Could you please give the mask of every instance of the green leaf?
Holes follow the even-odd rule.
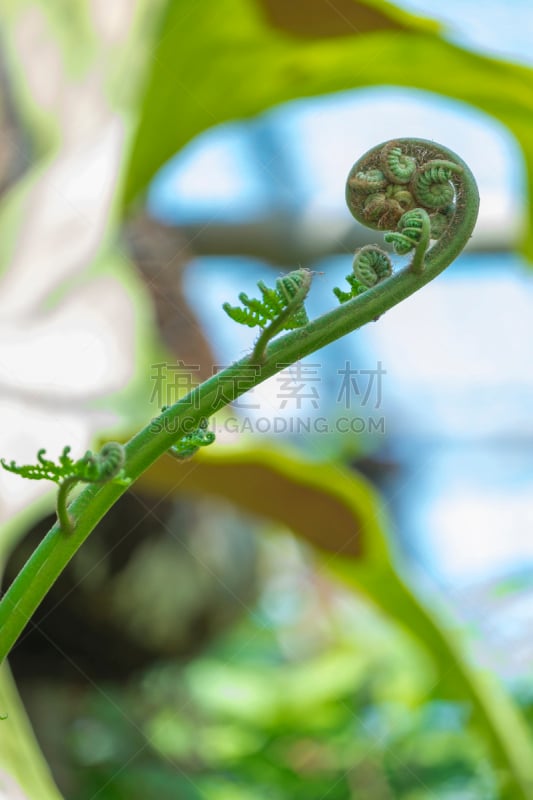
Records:
[[[5,663],[0,669],[0,714],[8,718],[0,720],[0,783],[1,797],[7,800],[18,798],[32,800],[60,800],[61,796],[53,783],[49,772],[33,735],[7,665]]]
[[[201,131],[226,120],[252,116],[274,104],[300,96],[322,93],[355,85],[353,58],[358,60],[356,47],[373,36],[354,34],[355,20],[349,27],[351,36],[323,40],[294,38],[270,26],[265,10],[254,0],[209,0],[196,4],[170,0],[152,61],[126,181],[125,196],[129,201],[147,185],[157,169],[188,141]],[[396,37],[396,27],[427,28],[428,24],[397,10],[385,3],[373,3],[382,18],[389,18]],[[347,64],[337,63],[337,48],[346,52]],[[299,15],[307,15],[307,4],[299,4]],[[393,19],[399,14],[402,26]]]
[[[365,595],[391,619],[410,631],[430,653],[434,661],[439,695],[467,701],[471,708],[473,721],[483,734],[502,773],[502,798],[530,798],[533,785],[533,744],[522,716],[500,685],[471,665],[460,641],[417,597],[404,578],[404,568],[391,551],[385,532],[386,521],[377,495],[362,477],[336,464],[310,462],[281,448],[264,449],[241,446],[237,448],[219,448],[198,454],[194,470],[188,470],[178,462],[167,457],[159,460],[139,479],[139,487],[158,496],[184,492],[219,496],[247,511],[277,522],[311,543],[325,554],[325,565],[346,583]]]
[[[176,2],[169,3],[147,83],[126,180],[125,203],[144,190],[158,168],[201,131],[231,119],[251,117],[272,106],[299,97],[316,95],[359,87],[382,85],[410,86],[448,96],[472,104],[499,119],[516,137],[523,151],[529,175],[529,188],[533,190],[533,139],[531,135],[531,121],[533,113],[533,70],[466,51],[446,41],[421,21],[413,17],[401,20],[403,30],[373,29],[371,33],[313,38],[291,35],[269,24],[268,18],[256,0],[205,0],[201,3]],[[533,256],[533,239],[530,231],[525,246],[528,255]],[[390,12],[390,6],[378,4],[382,13]],[[361,119],[361,125],[372,125],[371,120]]]

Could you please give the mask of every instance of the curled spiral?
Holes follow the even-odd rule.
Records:
[[[430,221],[427,213],[422,209],[417,208],[406,212],[400,219],[397,227],[397,231],[388,233],[384,237],[386,242],[391,242],[396,253],[400,255],[406,254],[416,247],[420,242],[424,232],[429,230]]]
[[[372,193],[380,190],[386,188],[388,184],[388,180],[384,173],[379,169],[369,169],[371,170],[358,172],[348,178],[349,184],[354,190],[365,193]]]
[[[114,442],[107,442],[98,454],[88,450],[83,457],[74,461],[70,455],[71,448],[67,445],[61,453],[57,463],[45,458],[45,449],[40,449],[37,454],[37,464],[19,465],[12,461],[8,464],[2,459],[0,463],[6,470],[32,480],[51,480],[59,485],[56,504],[59,523],[63,533],[70,534],[73,530],[74,524],[67,507],[69,494],[73,486],[79,482],[98,484],[113,482],[126,487],[131,482],[124,472],[126,458],[125,449],[121,444]]]
[[[445,160],[433,160],[425,164],[423,168],[417,172],[412,181],[412,190],[415,197],[425,208],[438,209],[446,207],[452,203],[455,195],[454,187],[450,180],[454,172],[462,171],[459,166]]]
[[[349,210],[358,221],[367,227],[386,232],[385,241],[391,242],[397,254],[413,253],[409,268],[413,273],[422,273],[427,257],[433,249],[431,242],[448,241],[452,224],[456,224],[464,193],[465,165],[450,151],[433,142],[420,139],[398,139],[386,142],[371,149],[352,166],[346,183],[346,199]],[[337,296],[343,303],[378,282],[370,268],[364,267],[348,280],[351,288],[350,293],[334,290]],[[368,254],[363,247],[362,264],[368,259]]]
[[[84,466],[82,472],[82,481],[94,483],[104,483],[109,481],[118,476],[124,467],[125,463],[125,450],[123,446],[115,442],[109,442],[104,445],[99,453],[95,454],[88,451],[82,460]]]
[[[208,418],[201,420],[197,429],[181,437],[169,450],[169,454],[181,461],[188,459],[197,453],[200,447],[208,446],[214,442],[216,438],[216,434],[208,429]]]
[[[461,184],[462,167],[450,160],[437,144],[423,140],[398,139],[387,142],[372,149],[355,163],[349,173],[346,188],[346,198],[349,210],[355,218],[365,226],[379,230],[395,230],[400,219],[405,212],[417,207],[424,209],[429,214],[444,213],[446,218],[434,217],[432,238],[437,239],[442,235],[454,213],[457,202],[457,193]]]
[[[37,464],[31,465],[16,465],[13,461],[9,464],[1,461],[3,467],[7,470],[33,480],[51,480],[60,484],[65,480],[92,483],[103,483],[120,477],[125,464],[125,447],[115,442],[107,442],[98,454],[88,450],[83,457],[75,461],[70,456],[71,449],[68,445],[62,451],[57,463],[45,458],[45,449],[40,449],[37,454]]]
[[[276,287],[278,294],[284,298],[286,306],[290,303],[302,289],[308,280],[307,272],[303,270],[296,270],[276,280]],[[302,327],[307,324],[309,320],[303,303],[293,314],[291,318],[291,327]]]
[[[353,272],[345,278],[350,286],[350,291],[346,292],[336,287],[332,290],[340,302],[344,303],[372,287],[392,274],[392,263],[386,252],[373,245],[366,245],[356,252],[353,263]]]
[[[365,220],[371,223],[377,223],[378,228],[389,228],[394,227],[403,213],[409,209],[414,207],[414,199],[410,191],[404,186],[389,184],[384,192],[379,192],[369,195],[364,203],[362,213]]]
[[[392,274],[392,264],[388,255],[384,251],[377,247],[372,245],[368,245],[360,249],[355,255],[353,265],[353,271],[356,278],[363,286],[371,287]]]
[[[402,149],[398,144],[391,142],[383,148],[381,159],[382,167],[383,171],[388,178],[398,184],[405,184],[409,183],[417,167],[416,160],[402,151]]]

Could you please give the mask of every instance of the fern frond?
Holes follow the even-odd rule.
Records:
[[[208,419],[203,419],[198,428],[190,433],[183,436],[167,452],[179,460],[184,460],[189,458],[195,454],[201,447],[208,446],[215,441],[216,437],[214,432],[207,430],[208,424]]]
[[[299,291],[304,294],[301,288],[305,286],[305,293],[307,292],[309,280],[309,274],[307,270],[300,269],[292,272],[276,280],[276,288],[268,287],[263,281],[259,281],[257,285],[261,293],[261,298],[250,298],[244,293],[239,294],[239,299],[243,307],[233,306],[224,302],[223,309],[234,321],[252,327],[265,328],[279,317],[289,305]],[[297,307],[284,322],[281,328],[283,330],[291,330],[308,324],[308,318],[304,308],[303,302]]]

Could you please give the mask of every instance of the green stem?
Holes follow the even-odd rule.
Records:
[[[73,521],[68,511],[68,495],[75,484],[79,482],[78,477],[71,477],[63,480],[59,485],[56,501],[56,510],[59,524],[62,531],[66,534],[71,534],[73,531]]]
[[[422,227],[419,241],[417,244],[411,261],[409,267],[412,272],[419,274],[425,269],[425,255],[430,242],[430,230],[431,228],[429,216],[423,209],[419,209],[422,220]]]
[[[471,235],[477,216],[479,199],[475,180],[467,165],[452,152],[442,147],[438,148],[462,167],[461,182],[456,184],[458,196],[457,211],[448,229],[426,255],[424,271],[418,275],[407,267],[379,284],[306,325],[277,339],[267,347],[261,368],[250,375],[250,356],[245,357],[197,387],[187,396],[166,410],[127,443],[124,473],[133,482],[171,447],[175,441],[237,397],[274,375],[289,364],[307,356],[375,319],[432,280],[458,256]],[[6,657],[34,612],[52,585],[97,524],[128,487],[115,483],[102,484],[89,485],[73,501],[70,508],[73,530],[69,536],[62,535],[60,523],[54,525],[23,567],[0,602],[0,662]],[[223,381],[224,392],[219,391]]]

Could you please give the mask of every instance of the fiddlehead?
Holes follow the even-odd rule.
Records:
[[[350,292],[344,292],[336,287],[332,290],[341,303],[346,302],[359,294],[363,293],[366,289],[375,285],[392,274],[392,264],[390,258],[384,251],[377,247],[372,245],[367,245],[356,252],[353,263],[353,273],[345,277],[351,288]]]
[[[37,454],[37,464],[31,465],[18,465],[13,461],[7,463],[4,459],[0,459],[0,463],[5,470],[32,480],[51,480],[59,485],[57,500],[57,514],[62,530],[66,533],[72,532],[72,522],[67,510],[68,495],[73,486],[79,482],[102,484],[113,481],[122,485],[128,485],[130,481],[124,475],[125,457],[125,450],[123,446],[115,442],[107,442],[98,454],[88,450],[83,457],[74,461],[70,456],[70,447],[66,445],[56,463],[46,458],[44,449],[39,450]]]
[[[90,483],[104,483],[110,480],[116,479],[119,475],[123,478],[122,472],[125,464],[125,452],[123,446],[115,442],[109,442],[104,445],[99,453],[95,454],[88,450],[84,457],[77,462],[78,468],[78,480]]]
[[[381,158],[382,168],[387,178],[395,184],[405,184],[409,183],[415,172],[417,167],[416,160],[411,156],[403,152],[401,147],[393,141],[385,145],[382,150],[382,154]]]
[[[391,184],[382,191],[374,193],[368,196],[363,206],[363,216],[366,223],[371,227],[375,227],[376,223],[381,229],[393,227],[401,215],[406,211],[415,205],[413,196],[406,186]]]
[[[445,152],[434,143],[415,139],[402,139],[390,141],[372,149],[355,163],[349,173],[346,189],[346,199],[348,207],[354,217],[365,226],[381,230],[394,230],[401,216],[411,208],[420,207],[430,214],[455,205],[463,168],[461,164],[451,160]]]
[[[378,248],[373,246],[367,246],[360,249],[355,256],[353,264],[353,271],[356,278],[360,283],[366,287],[370,287],[392,274],[392,265],[390,260],[386,253]]]
[[[450,181],[453,173],[462,171],[459,166],[445,160],[433,160],[424,165],[415,175],[412,182],[412,188],[414,196],[419,203],[429,209],[439,209],[447,206],[454,200],[454,188]]]
[[[386,188],[388,184],[387,176],[379,169],[371,169],[366,171],[357,172],[349,177],[349,185],[356,191],[368,194],[381,191]]]
[[[168,453],[180,461],[189,459],[202,447],[208,446],[216,441],[216,436],[214,432],[208,430],[208,419],[206,417],[199,422],[198,427],[183,436],[169,448]],[[162,412],[166,411],[168,407],[163,405]]]
[[[397,231],[387,233],[384,238],[386,242],[392,242],[394,250],[398,254],[403,255],[415,248],[415,252],[409,268],[415,272],[421,272],[423,268],[423,261],[424,255],[429,245],[431,232],[431,221],[425,209],[417,208],[405,213],[400,219],[397,226]]]
[[[291,312],[286,318],[280,330],[291,330],[303,326],[309,321],[303,305],[303,301],[308,291],[310,283],[310,271],[305,269],[299,269],[277,279],[275,289],[269,288],[260,280],[257,285],[261,292],[261,299],[249,298],[244,292],[238,295],[243,307],[232,306],[228,303],[223,304],[224,311],[236,322],[252,327],[265,327],[269,322],[273,322],[287,307],[291,306]],[[296,304],[292,304],[296,297]]]
[[[264,360],[266,347],[269,341],[278,333],[283,330],[291,330],[305,326],[309,321],[304,306],[304,301],[309,291],[312,278],[312,271],[304,268],[300,268],[276,280],[276,289],[269,288],[260,280],[257,285],[261,292],[262,299],[250,298],[243,292],[238,297],[244,307],[232,307],[228,302],[223,305],[224,311],[236,322],[252,327],[257,326],[263,328],[252,354],[252,363],[259,364]]]
[[[384,240],[393,244],[394,251],[401,256],[414,250],[408,269],[415,273],[422,273],[431,254],[440,254],[451,241],[453,234],[461,225],[460,215],[464,209],[465,181],[465,165],[451,152],[432,142],[415,139],[401,139],[390,141],[372,149],[356,162],[349,173],[346,188],[347,205],[353,216],[367,227],[387,232]],[[355,266],[357,255],[354,264],[354,275],[347,278],[351,288],[350,292],[333,290],[342,303],[384,280],[384,275],[370,283],[358,276]],[[431,241],[439,244],[430,248]],[[455,256],[459,251],[454,243]]]

